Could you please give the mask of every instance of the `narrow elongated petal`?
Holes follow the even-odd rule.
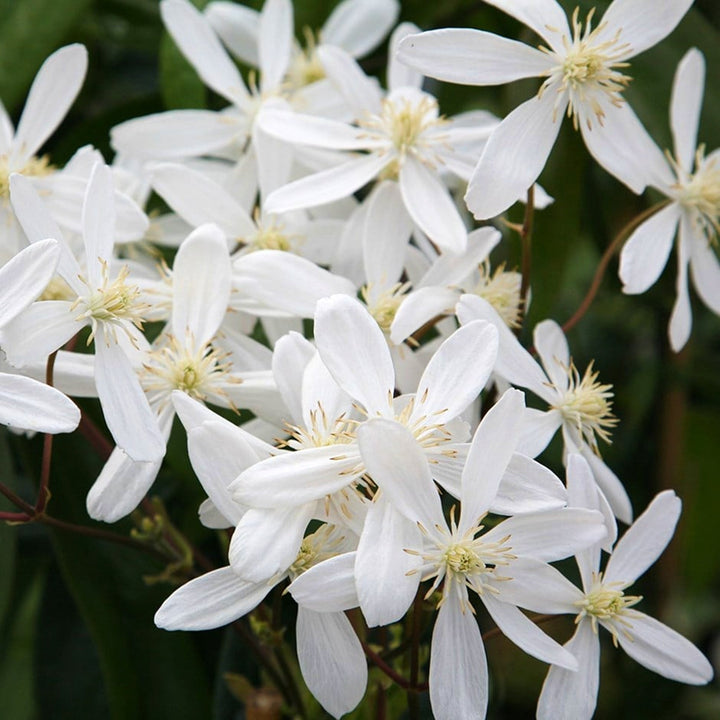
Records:
[[[319,424],[322,428],[322,418],[325,417],[325,437],[329,437],[336,418],[345,417],[351,412],[352,401],[348,396],[337,384],[316,352],[308,363],[302,379],[302,425],[308,428]]]
[[[47,239],[32,244],[13,257],[0,268],[0,327],[4,326],[16,317],[32,303],[43,291],[54,274],[60,257],[61,247],[55,239]]]
[[[389,412],[394,388],[394,371],[391,357],[384,337],[376,322],[358,301],[346,296],[334,296],[318,302],[315,318],[315,332],[316,344],[321,357],[338,384],[352,397],[364,405],[370,415]]]
[[[555,107],[557,99],[552,86],[540,96],[536,96],[522,104],[509,114],[493,132],[489,139],[469,184],[465,197],[469,209],[478,220],[492,218],[504,211],[526,194],[530,186],[534,184],[544,167],[558,134],[565,106]]]
[[[490,506],[492,512],[504,515],[512,515],[556,509],[565,506],[567,499],[565,487],[557,476],[543,465],[522,454],[514,453],[501,480],[497,494]]]
[[[467,245],[467,230],[446,186],[442,182],[436,172],[411,155],[407,155],[402,162],[399,178],[400,188],[405,205],[411,217],[417,224],[442,250],[456,254],[464,252]]]
[[[630,624],[628,631],[631,638],[622,633],[618,633],[618,642],[628,655],[645,667],[669,679],[694,685],[702,685],[708,683],[713,677],[713,668],[706,658],[691,642],[675,631],[655,619],[634,610],[628,619]]]
[[[578,668],[578,663],[574,656],[553,640],[515,606],[497,599],[488,592],[482,598],[484,605],[499,628],[510,640],[527,653],[541,660],[573,671]]]
[[[9,425],[15,428],[55,434],[56,433],[72,432],[78,425],[80,418],[80,412],[76,405],[59,391],[36,380],[19,375],[0,373],[0,425]]]
[[[617,42],[630,44],[627,52],[622,59],[632,57],[655,45],[672,32],[692,4],[693,0],[666,0],[662,3],[655,0],[614,0],[599,22],[605,26],[598,38],[598,42],[612,39],[620,32]]]
[[[487,382],[497,356],[498,341],[496,328],[486,321],[478,320],[461,327],[445,340],[430,360],[418,385],[416,404],[413,413],[413,420],[425,416],[435,422],[446,422],[460,414],[478,395]]]
[[[314,503],[298,507],[271,509],[250,509],[245,512],[234,531],[229,548],[229,560],[235,572],[245,579],[255,582],[266,581],[281,573],[285,573],[297,557],[305,530],[314,510]]]
[[[709,308],[716,314],[720,314],[720,264],[711,244],[703,233],[694,233],[689,239],[690,249],[690,269],[693,282],[698,294]]]
[[[399,513],[387,499],[387,495],[383,493],[369,505],[355,560],[354,572],[359,604],[369,627],[386,625],[400,620],[408,610],[417,591],[421,576],[417,569],[419,558],[404,551],[406,549],[421,549],[422,541],[417,525]]]
[[[618,542],[607,564],[604,576],[605,583],[620,582],[630,584],[643,574],[657,559],[671,540],[681,512],[681,501],[671,489],[657,495],[643,514],[639,516]]]
[[[398,59],[428,76],[444,81],[466,85],[497,85],[528,77],[542,76],[553,64],[548,55],[523,43],[480,30],[451,28],[431,31],[407,37],[399,44]]]
[[[260,15],[258,44],[259,62],[261,73],[261,88],[263,92],[271,92],[278,89],[289,65],[292,50],[294,29],[294,16],[292,3],[288,0],[266,0]]]
[[[556,0],[486,0],[488,4],[495,6],[525,24],[547,42],[553,50],[560,51],[563,47],[561,40],[562,35],[570,37],[570,32],[565,14],[562,8]]]
[[[75,99],[83,83],[87,67],[87,50],[82,44],[72,44],[60,49],[47,58],[38,72],[31,88],[12,144],[14,161],[27,159],[35,154],[64,118]]]
[[[207,20],[191,3],[180,0],[163,0],[160,6],[163,22],[177,45],[201,78],[207,85],[232,103],[241,105],[249,96],[247,89],[237,68],[231,60]]]
[[[550,380],[560,393],[564,393],[568,386],[568,378],[567,371],[570,365],[570,353],[566,337],[560,326],[554,320],[545,320],[536,325],[533,335],[534,345],[536,349]]]
[[[231,292],[231,266],[224,235],[217,226],[209,224],[200,226],[180,246],[173,265],[173,292],[172,327],[174,335],[182,342],[190,332],[196,348],[200,348],[215,335],[227,310]]]
[[[557,431],[561,426],[563,421],[561,413],[557,410],[552,410],[544,412],[533,408],[526,408],[523,430],[517,448],[518,452],[533,458],[540,454],[547,446]]]
[[[591,720],[596,706],[599,682],[600,643],[597,633],[593,631],[591,622],[586,620],[580,622],[574,635],[564,647],[578,659],[578,670],[573,672],[555,666],[551,667],[545,680],[538,703],[537,714],[538,720]]]
[[[603,123],[594,122],[590,129],[585,122],[579,126],[589,152],[602,167],[637,194],[641,193],[648,184],[663,189],[673,184],[674,178],[664,155],[652,139],[630,106],[626,103],[616,106],[607,102],[603,105]]]
[[[443,287],[421,287],[407,296],[400,306],[391,325],[391,341],[399,345],[415,331],[439,315],[451,315],[458,296],[456,290]]]
[[[356,561],[355,551],[338,555],[313,566],[304,572],[291,583],[288,590],[299,605],[315,612],[326,613],[335,613],[358,607],[358,598],[355,587],[354,569]]]
[[[519,515],[506,519],[484,535],[487,542],[493,542],[509,535],[513,554],[519,557],[525,556],[544,561],[555,561],[571,555],[603,539],[607,533],[601,514],[596,511],[566,508],[528,515]]]
[[[299,333],[291,332],[279,339],[276,343],[272,358],[272,367],[277,386],[287,407],[290,411],[290,420],[296,424],[302,423],[303,417],[302,392],[302,379],[308,364],[316,353],[315,347]]]
[[[446,602],[441,605],[433,631],[429,674],[430,698],[434,717],[438,720],[479,720],[485,717],[488,699],[488,678],[487,663],[482,638],[474,614],[467,610],[463,612],[458,602]]]
[[[156,418],[150,407],[137,377],[128,359],[118,344],[106,339],[103,328],[99,327],[95,338],[96,360],[95,370],[98,393],[106,423],[118,446],[122,448],[133,460],[151,462],[161,459],[165,452],[165,443],[158,427]]]
[[[115,126],[111,132],[112,146],[118,151],[143,158],[160,159],[177,159],[211,154],[225,147],[238,137],[245,134],[245,124],[240,122],[236,116],[207,110],[178,110],[160,113],[130,120]]]
[[[265,211],[271,213],[280,213],[292,210],[307,208],[332,202],[346,197],[362,187],[375,178],[390,160],[386,155],[369,154],[355,158],[340,165],[314,174],[293,182],[271,193],[265,204]]]
[[[363,697],[367,683],[367,665],[362,647],[349,621],[343,613],[317,613],[299,606],[296,630],[298,660],[305,683],[314,696],[333,717],[338,718],[353,709]]]
[[[352,482],[362,471],[359,454],[353,445],[332,445],[306,449],[273,457],[255,465],[244,472],[232,485],[233,497],[241,503],[255,507],[269,508],[278,507],[291,507],[317,500],[338,491]]]
[[[630,294],[642,293],[652,286],[659,277],[667,262],[682,210],[677,203],[671,203],[639,226],[624,244],[620,258],[619,275],[623,283],[623,292]]]
[[[458,532],[463,533],[475,525],[478,519],[487,512],[496,497],[500,483],[515,450],[523,420],[523,412],[525,408],[523,392],[510,388],[482,419],[473,437],[462,476],[462,507]]]
[[[152,166],[152,181],[153,187],[174,211],[191,225],[196,227],[205,223],[216,223],[230,240],[252,236],[256,231],[256,225],[242,206],[221,186],[212,179],[197,171],[179,164],[162,163]]]
[[[168,630],[208,630],[223,626],[243,616],[257,606],[272,588],[271,584],[263,583],[257,584],[242,579],[229,567],[223,567],[194,579],[179,588],[168,597],[158,610],[154,618],[156,626]]]
[[[705,82],[705,61],[701,52],[695,48],[691,48],[684,56],[679,64],[674,77],[670,110],[670,121],[675,150],[675,155],[681,167],[685,170],[690,172],[697,143],[697,136]]]
[[[366,117],[368,113],[379,114],[381,110],[381,94],[376,82],[367,76],[359,65],[347,51],[337,46],[323,44],[316,51],[327,76],[334,84],[352,111],[355,119]]]
[[[677,246],[677,268],[676,289],[677,297],[671,314],[668,332],[671,348],[678,353],[684,346],[689,338],[692,326],[692,312],[688,288],[688,267],[690,260],[690,244],[693,234],[690,220],[685,212],[680,218],[679,234]]]
[[[4,105],[0,101],[0,153],[4,155],[9,151],[14,134],[14,128],[11,120]]]
[[[322,38],[324,43],[339,46],[357,58],[363,57],[378,45],[388,33],[396,21],[400,8],[400,3],[396,0],[345,0],[335,7],[322,28]]]
[[[257,10],[232,2],[219,0],[209,3],[204,12],[205,16],[212,27],[232,54],[251,67],[258,67],[260,63],[258,53],[258,42],[260,19],[260,14]]]
[[[388,56],[389,60],[387,72],[387,86],[390,91],[403,87],[413,87],[421,90],[423,79],[423,75],[398,59],[397,55],[399,44],[405,37],[420,33],[420,28],[414,24],[409,22],[405,22],[398,25],[393,32],[390,39]]]
[[[102,283],[102,261],[109,262],[113,255],[113,250],[115,235],[115,214],[114,189],[111,170],[105,163],[97,163],[94,167],[89,180],[83,203],[82,216],[83,235],[89,279],[94,287],[100,287]]]
[[[363,423],[357,430],[358,444],[368,472],[386,495],[389,502],[411,522],[420,522],[427,530],[445,526],[439,495],[432,479],[426,458],[410,431],[395,421],[377,418]]]
[[[303,257],[279,250],[261,250],[241,256],[234,263],[233,283],[236,290],[262,305],[257,314],[264,315],[263,307],[279,311],[292,317],[314,317],[319,302],[323,299],[336,294],[355,295],[356,289],[353,283],[345,278],[329,272]]]
[[[584,444],[580,449],[582,455],[591,467],[595,479],[616,517],[627,524],[632,523],[633,513],[631,502],[624,487],[619,479],[603,460]]]

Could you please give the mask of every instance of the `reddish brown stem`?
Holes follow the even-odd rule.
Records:
[[[367,643],[361,640],[362,647],[367,657],[386,675],[391,679],[400,687],[406,690],[416,692],[423,692],[428,689],[427,683],[420,684],[415,686],[389,666],[378,654],[373,651]]]
[[[46,508],[49,497],[49,485],[53,440],[53,435],[47,432],[44,436],[40,483],[35,508],[35,515],[42,514]],[[54,368],[57,352],[57,350],[48,356],[46,368],[46,384],[52,387],[54,379]]]

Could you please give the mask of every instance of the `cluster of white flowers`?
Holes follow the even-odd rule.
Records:
[[[540,36],[539,49],[480,30],[448,29],[425,32],[398,19],[397,0],[344,0],[303,48],[294,40],[292,0],[266,0],[261,13],[227,2],[211,2],[203,14],[187,0],[161,0],[164,27],[207,86],[229,103],[223,110],[176,110],[131,120],[113,128],[114,165],[92,147],[81,147],[63,169],[36,154],[64,117],[84,81],[88,53],[75,44],[49,56],[35,80],[16,132],[0,107],[0,423],[48,433],[73,431],[81,415],[68,397],[97,397],[116,447],[86,498],[89,516],[111,523],[131,513],[148,492],[161,466],[175,413],[186,429],[190,461],[208,497],[199,510],[203,525],[233,529],[228,566],[196,578],[173,592],[155,616],[162,628],[193,630],[220,627],[250,612],[281,582],[297,603],[297,655],[306,686],[334,718],[352,710],[365,695],[367,656],[345,612],[356,607],[369,628],[403,619],[419,592],[437,608],[429,659],[429,693],[436,718],[485,718],[489,675],[476,610],[482,605],[501,631],[524,651],[551,665],[539,699],[538,718],[588,720],[594,713],[599,679],[599,626],[636,661],[666,677],[692,684],[708,683],[714,671],[688,640],[635,608],[641,599],[626,592],[669,543],[680,514],[680,499],[665,490],[634,523],[628,493],[598,452],[615,427],[611,385],[602,383],[593,367],[577,369],[560,325],[548,318],[533,329],[535,358],[516,339],[526,305],[519,273],[490,267],[489,254],[503,237],[492,223],[471,229],[468,210],[480,221],[494,218],[526,198],[539,210],[552,201],[536,183],[567,114],[597,162],[637,194],[652,185],[669,201],[634,231],[621,252],[620,275],[626,293],[642,293],[657,281],[677,234],[677,299],[668,330],[673,350],[685,345],[691,330],[687,269],[703,302],[720,315],[720,266],[712,246],[720,228],[720,155],[695,146],[704,80],[704,57],[691,49],[678,67],[669,108],[675,155],[660,151],[623,97],[632,58],[670,34],[693,1],[615,0],[602,18],[568,18],[554,0],[489,0]],[[478,110],[447,118],[423,86],[424,76],[470,85],[491,85],[539,76],[539,92],[501,120]],[[575,614],[577,631],[563,647],[523,613]],[[386,89],[357,63],[390,35]],[[566,483],[535,459],[562,429]],[[576,557],[583,588],[576,588],[549,563]],[[240,426],[206,404],[254,415]],[[165,215],[146,214],[153,191],[170,209]],[[67,343],[86,327],[87,352],[68,350]],[[548,405],[545,411],[528,407],[521,387]],[[158,263],[150,243],[165,248],[173,268]],[[53,388],[43,382],[49,355],[54,358]],[[235,59],[254,67],[246,84]],[[616,518],[631,526],[617,543]],[[148,338],[144,322],[162,328]]]

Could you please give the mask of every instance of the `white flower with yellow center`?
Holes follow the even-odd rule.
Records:
[[[88,324],[91,328],[90,340],[94,341],[96,387],[107,425],[117,444],[135,461],[158,461],[164,453],[164,442],[154,416],[127,353],[135,352],[146,342],[140,331],[145,307],[139,298],[139,291],[130,279],[126,267],[113,276],[110,269],[114,259],[115,229],[115,198],[111,170],[103,163],[97,163],[92,171],[85,195],[82,214],[85,267],[80,266],[29,179],[19,175],[12,175],[11,186],[13,207],[26,234],[33,242],[50,237],[58,240],[61,248],[58,272],[75,295],[75,301],[52,300],[35,302],[2,330],[8,362],[20,366],[48,357]]]
[[[399,59],[433,78],[469,85],[497,85],[528,77],[546,77],[537,95],[511,112],[492,134],[471,179],[466,196],[468,206],[478,220],[497,216],[528,191],[542,171],[559,131],[563,115],[571,117],[575,128],[580,130],[588,150],[602,167],[639,194],[650,181],[647,167],[656,168],[660,154],[622,95],[630,80],[628,60],[660,41],[673,30],[691,5],[693,0],[636,0],[615,0],[593,28],[594,10],[582,22],[576,9],[570,23],[556,0],[486,0],[526,24],[545,42],[539,49],[483,31],[467,29],[441,29],[406,38],[400,45]]]
[[[696,148],[698,127],[704,87],[705,61],[698,49],[691,49],[680,62],[676,72],[671,100],[670,116],[675,155],[668,153],[663,182],[652,183],[671,201],[638,227],[626,242],[621,252],[619,272],[625,294],[643,293],[656,282],[666,264],[676,236],[678,273],[676,283],[677,296],[669,323],[669,339],[673,350],[679,351],[689,339],[692,321],[688,284],[688,270],[703,302],[716,313],[720,315],[720,266],[717,255],[718,236],[720,232],[720,149],[706,156],[704,144]]]
[[[681,502],[672,490],[658,494],[615,546],[602,573],[600,569],[601,552],[598,544],[576,556],[582,582],[581,591],[556,570],[548,567],[540,568],[529,563],[517,568],[512,581],[508,583],[507,592],[514,598],[517,592],[524,595],[523,608],[542,613],[564,613],[574,615],[577,630],[564,647],[577,657],[579,669],[573,673],[557,666],[550,667],[539,701],[537,716],[539,720],[590,720],[594,712],[599,684],[600,652],[600,627],[610,632],[614,646],[619,646],[638,663],[663,676],[681,682],[697,685],[706,684],[713,676],[712,666],[694,645],[669,627],[636,609],[642,598],[628,593],[628,588],[656,561],[671,539],[681,511]],[[572,455],[568,467],[568,502],[570,506],[598,508],[600,500],[589,468],[581,456]]]
[[[457,316],[462,324],[479,319],[487,320],[496,326],[499,336],[499,350],[495,373],[511,384],[529,389],[549,405],[548,411],[527,408],[524,433],[519,450],[533,458],[544,450],[558,429],[562,430],[566,460],[568,453],[581,453],[591,466],[597,482],[617,517],[629,524],[632,520],[632,509],[629,498],[621,482],[599,456],[597,438],[610,443],[612,430],[618,422],[612,411],[612,386],[598,382],[598,374],[591,363],[581,375],[571,358],[567,340],[560,326],[552,320],[543,321],[535,327],[533,338],[540,364],[524,349],[494,308],[480,296],[466,294],[462,296],[456,308]]]

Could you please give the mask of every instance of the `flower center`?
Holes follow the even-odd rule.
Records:
[[[631,639],[628,629],[632,627],[631,623],[627,620],[628,609],[642,601],[642,596],[626,596],[620,588],[622,583],[602,584],[602,576],[597,576],[591,589],[582,600],[574,603],[581,609],[575,620],[576,624],[585,617],[589,617],[592,623],[593,631],[597,633],[597,626],[599,621],[604,623],[605,627],[613,634],[613,643],[617,646],[617,638],[619,631]]]
[[[303,31],[305,39],[305,48],[299,48],[293,57],[287,72],[287,78],[293,88],[299,88],[309,85],[326,77],[325,71],[317,53],[317,41],[311,29],[306,26]]]
[[[346,419],[344,414],[330,420],[320,401],[315,409],[309,412],[310,422],[306,427],[289,424],[285,424],[292,439],[281,443],[296,450],[315,447],[323,447],[341,444],[347,444],[355,441],[354,429],[356,422]]]
[[[697,210],[696,220],[707,237],[709,242],[715,242],[720,231],[720,165],[715,157],[708,161],[705,157],[705,145],[700,145],[697,149],[695,157],[695,164],[696,172],[685,181],[680,180],[676,186],[678,201],[685,207]],[[677,163],[673,162],[679,177],[682,177]]]
[[[102,286],[93,290],[84,278],[80,278],[90,291],[88,295],[77,299],[71,308],[84,307],[84,311],[78,316],[77,320],[86,319],[91,323],[92,331],[88,340],[89,345],[96,333],[98,323],[102,323],[113,332],[116,327],[128,332],[130,339],[135,340],[128,330],[127,323],[131,323],[142,329],[143,315],[149,307],[139,300],[140,294],[138,287],[127,283],[129,272],[128,266],[123,266],[116,278],[109,280],[108,262],[102,259]]]
[[[609,39],[601,39],[607,23],[602,23],[593,30],[591,23],[596,8],[591,9],[584,24],[579,19],[579,8],[575,7],[572,17],[572,39],[563,34],[562,39],[564,55],[552,51],[544,47],[539,47],[542,51],[555,56],[559,63],[549,72],[549,76],[541,88],[540,94],[551,86],[557,90],[556,112],[566,95],[568,99],[567,115],[573,119],[573,124],[576,130],[580,122],[584,122],[588,128],[592,127],[593,115],[602,126],[604,116],[603,101],[619,106],[623,103],[622,93],[632,79],[619,71],[630,64],[620,61],[630,49],[629,43],[620,43],[621,28]]]
[[[55,168],[49,163],[49,156],[31,157],[22,168],[11,167],[7,154],[0,157],[0,201],[7,200],[10,195],[10,183],[9,178],[11,174],[16,172],[29,177],[41,177],[51,174]]]
[[[576,427],[578,432],[593,449],[597,451],[596,434],[606,442],[611,443],[610,430],[617,425],[618,420],[612,413],[612,400],[613,396],[611,384],[602,384],[597,381],[598,372],[593,370],[592,361],[582,377],[572,361],[569,367],[565,368],[569,381],[568,387],[559,403],[550,409],[559,409],[565,419]]]
[[[296,237],[286,232],[284,224],[271,220],[263,224],[257,211],[254,218],[257,225],[257,232],[253,235],[245,238],[241,238],[240,242],[245,243],[246,251],[267,250],[278,250],[287,252],[292,250],[292,240]]]
[[[376,295],[373,291],[373,286],[370,284],[363,286],[360,291],[362,298],[366,305],[368,310],[385,334],[389,334],[391,326],[398,309],[404,300],[406,294],[410,287],[410,283],[396,283],[396,284]]]
[[[169,397],[173,390],[179,390],[198,400],[205,400],[209,394],[225,395],[222,384],[229,382],[242,382],[239,378],[232,379],[227,377],[231,366],[222,354],[208,343],[199,348],[194,348],[190,337],[184,346],[173,336],[168,336],[168,344],[151,351],[141,376],[143,387],[148,391],[157,393]]]
[[[505,264],[501,265],[491,274],[489,262],[485,261],[479,268],[480,278],[473,292],[488,301],[494,308],[509,327],[514,329],[520,327],[522,322],[521,299],[520,295],[521,287],[521,276],[518,272],[505,271]]]

